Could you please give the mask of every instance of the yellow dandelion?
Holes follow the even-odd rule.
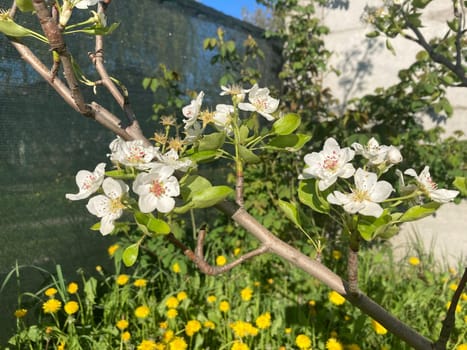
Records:
[[[345,298],[341,295],[335,291],[331,291],[328,295],[329,299],[330,302],[335,305],[339,306],[345,303]]]
[[[225,256],[221,255],[216,258],[216,265],[219,266],[224,266],[227,262],[227,260]]]
[[[42,308],[45,314],[46,313],[54,313],[58,311],[61,307],[62,303],[59,300],[55,299],[50,299],[43,303]]]
[[[456,348],[456,350],[467,350],[467,343],[462,343],[464,344],[459,344]]]
[[[179,302],[180,300],[180,302],[188,298],[188,296],[186,292],[184,291],[182,291],[178,293],[176,297]]]
[[[169,309],[166,314],[167,318],[170,319],[175,319],[173,318],[177,317],[178,313],[176,309]]]
[[[408,261],[410,265],[414,266],[418,266],[420,263],[420,262],[419,258],[415,256],[410,256],[412,257],[409,257]]]
[[[466,301],[467,301],[467,293],[465,292],[464,291],[461,295],[461,300]]]
[[[64,310],[68,315],[72,315],[78,312],[79,308],[79,304],[75,301],[68,301],[64,306]]]
[[[267,281],[267,283],[271,285],[274,284],[274,279],[273,278],[269,278]]]
[[[246,287],[242,289],[240,293],[241,297],[241,298],[243,301],[247,301],[251,300],[253,294],[253,290],[249,287]]]
[[[248,350],[250,349],[248,345],[240,341],[235,341],[232,345],[231,350]]]
[[[260,287],[261,285],[262,284],[258,281],[255,281],[254,284],[255,287]]]
[[[186,350],[188,346],[184,339],[180,337],[175,337],[169,344],[169,350]]]
[[[167,308],[177,308],[179,304],[179,300],[176,297],[172,296],[167,299],[165,305],[166,303]]]
[[[202,326],[200,322],[197,320],[189,320],[186,325],[185,328],[185,332],[187,335],[187,336],[191,337],[200,330]]]
[[[156,350],[156,343],[152,340],[144,340],[138,345],[137,350]]]
[[[233,254],[234,252],[234,256],[238,256],[241,252],[241,248],[237,248],[239,247],[235,248]]]
[[[230,324],[230,325],[236,337],[242,338],[248,336],[256,336],[258,333],[258,328],[254,327],[251,323],[243,321],[236,321]]]
[[[452,283],[449,285],[449,289],[453,290],[451,291],[456,291],[458,287],[458,284],[456,283]]]
[[[17,318],[22,318],[26,316],[27,312],[27,310],[23,308],[21,309],[19,309],[15,310],[14,315]]]
[[[150,312],[150,310],[148,306],[144,305],[137,307],[134,312],[134,313],[137,318],[142,318],[140,319],[146,318],[149,316]]]
[[[120,331],[122,331],[126,329],[127,327],[128,329],[129,324],[128,320],[124,319],[119,319],[121,320],[117,321],[116,326]]]
[[[308,302],[309,306],[314,307],[316,305],[316,301],[315,300],[311,300]]]
[[[387,333],[387,329],[378,322],[375,320],[371,320],[372,326],[376,333],[380,335],[385,335]]]
[[[291,334],[292,330],[292,328],[285,328],[284,332],[286,333],[284,334]]]
[[[204,322],[203,325],[206,328],[213,330],[216,328],[215,323],[209,320],[208,320]]]
[[[257,317],[255,322],[257,327],[260,329],[266,329],[270,327],[271,325],[271,314],[268,312],[267,312]]]
[[[164,321],[159,323],[159,328],[163,329],[167,329],[169,325],[167,321]]]
[[[344,350],[344,348],[343,346],[336,338],[332,337],[333,338],[329,338],[326,343],[326,350]]]
[[[147,280],[145,279],[139,278],[141,279],[136,279],[133,283],[134,286],[140,288],[142,288],[146,286],[147,284]]]
[[[79,288],[77,283],[76,282],[72,282],[68,284],[67,288],[67,292],[70,294],[75,294],[77,293]]]
[[[219,306],[219,310],[222,312],[228,312],[230,310],[230,306],[229,302],[225,301],[221,301],[223,302],[220,302]]]
[[[299,334],[296,338],[295,340],[295,344],[297,345],[299,349],[311,349],[311,340],[308,336],[303,334]]]
[[[206,298],[208,299],[206,299],[209,304],[212,304],[216,302],[217,298],[215,295],[211,295]]]
[[[65,350],[65,342],[59,342],[57,348],[57,350]]]
[[[129,276],[126,274],[119,274],[121,275],[117,276],[116,283],[120,286],[122,286],[128,283],[129,279]]]
[[[100,273],[102,273],[103,269],[101,265],[96,265],[95,270]]]
[[[107,250],[108,254],[110,257],[114,256],[114,255],[119,248],[120,247],[119,244],[114,244],[110,246],[109,246]]]
[[[163,337],[163,341],[166,343],[168,343],[174,338],[175,334],[173,330],[168,330],[164,332]]]
[[[121,340],[124,342],[128,342],[131,338],[131,336],[130,332],[126,331],[124,332],[123,332],[121,336]]]
[[[333,259],[338,260],[340,260],[342,257],[342,252],[338,250],[334,250],[333,249],[332,254]]]
[[[179,272],[180,274],[181,270],[180,266],[176,261],[172,266],[172,270],[173,272],[178,274]]]
[[[350,345],[345,345],[345,350],[361,350],[360,346],[356,344],[348,344]]]
[[[54,297],[57,293],[58,292],[56,288],[49,288],[43,293],[47,296],[50,297]]]

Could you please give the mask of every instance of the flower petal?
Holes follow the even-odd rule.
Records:
[[[383,213],[383,209],[379,204],[369,201],[365,201],[361,204],[363,204],[363,208],[358,211],[360,214],[368,216],[379,217]]]

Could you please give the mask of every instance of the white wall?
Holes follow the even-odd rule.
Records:
[[[335,95],[344,103],[353,97],[357,97],[373,91],[377,87],[387,87],[397,82],[397,74],[399,70],[410,65],[416,54],[421,48],[414,43],[404,39],[394,39],[392,43],[397,55],[395,56],[385,48],[385,39],[370,40],[365,37],[365,33],[372,31],[371,27],[361,21],[365,5],[376,6],[382,3],[375,0],[334,0],[329,2],[334,5],[318,9],[318,14],[331,31],[326,40],[326,46],[333,53],[331,64],[341,72],[340,77],[332,74],[325,77],[325,85],[330,86]],[[448,204],[442,207],[434,217],[429,217],[412,224],[404,226],[402,233],[395,237],[392,241],[401,255],[414,233],[418,235],[428,249],[434,240],[435,253],[440,261],[453,266],[461,257],[467,263],[467,201],[463,201],[460,205]],[[467,135],[467,88],[449,89],[449,98],[454,108],[454,114],[452,118],[441,123],[448,135],[459,128]],[[425,18],[427,26],[421,30],[427,38],[437,35],[443,35],[445,31],[445,19],[451,15],[451,2],[444,0],[435,0],[428,6]],[[427,127],[433,126],[434,122],[428,118],[424,119]]]

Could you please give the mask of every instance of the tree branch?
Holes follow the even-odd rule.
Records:
[[[223,212],[258,239],[270,252],[275,254],[316,278],[329,287],[345,297],[349,302],[380,323],[387,329],[415,349],[420,350],[425,350],[434,349],[432,342],[392,315],[366,295],[359,291],[355,293],[349,293],[349,288],[348,283],[343,280],[337,275],[325,266],[315,260],[313,260],[296,249],[276,237],[243,209],[236,206],[232,203],[225,201],[216,205],[216,208]]]

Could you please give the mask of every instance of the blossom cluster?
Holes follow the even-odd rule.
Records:
[[[233,118],[238,114],[238,110],[257,113],[270,121],[274,119],[273,113],[277,110],[280,101],[269,96],[269,90],[255,85],[249,89],[244,89],[238,86],[222,87],[221,95],[231,95],[233,105],[217,104],[215,112],[201,111],[204,93],[200,92],[191,102],[182,109],[185,138],[181,140],[177,138],[168,143],[166,152],[166,136],[155,135],[156,144],[161,144],[161,148],[140,140],[126,141],[119,137],[110,142],[108,158],[118,169],[122,168],[131,169],[131,174],[136,174],[131,189],[138,197],[138,210],[143,213],[151,213],[155,211],[165,214],[171,212],[176,204],[175,198],[181,194],[179,181],[173,173],[177,172],[186,172],[197,165],[188,158],[181,158],[187,145],[192,145],[201,138],[207,125],[211,124],[218,130],[227,134],[232,134],[234,123]],[[106,164],[100,162],[93,171],[81,170],[76,174],[76,181],[79,191],[75,194],[66,194],[66,198],[74,201],[88,198],[98,191],[102,192],[90,198],[86,207],[90,213],[100,218],[99,232],[104,235],[110,234],[115,228],[115,221],[120,218],[125,210],[133,209],[129,194],[130,187],[118,177],[106,176],[105,170]],[[166,126],[174,125],[175,121],[164,117],[162,123]],[[248,93],[248,103],[244,101]],[[76,6],[82,2],[76,2]]]
[[[329,193],[326,198],[329,203],[342,206],[346,213],[377,217],[383,213],[383,208],[380,204],[389,198],[395,187],[385,180],[379,181],[379,176],[395,165],[402,161],[402,156],[398,148],[394,146],[380,145],[375,138],[371,138],[365,146],[355,142],[349,147],[341,148],[336,140],[329,137],[325,142],[323,149],[319,152],[312,152],[304,156],[305,167],[299,178],[303,180],[313,178],[317,180],[319,191],[325,191],[334,185],[339,178],[344,179],[354,178],[354,186],[350,188],[350,192],[335,190]],[[427,196],[430,200],[440,203],[445,203],[451,201],[458,195],[458,191],[442,189],[438,189],[436,184],[431,178],[428,165],[418,176],[414,169],[407,169],[404,173],[415,178],[418,184],[413,189],[413,195]],[[360,155],[366,159],[367,163],[364,168],[355,169],[354,165],[350,163],[356,155]],[[404,185],[403,178],[401,178],[402,187],[407,191],[408,187]]]

